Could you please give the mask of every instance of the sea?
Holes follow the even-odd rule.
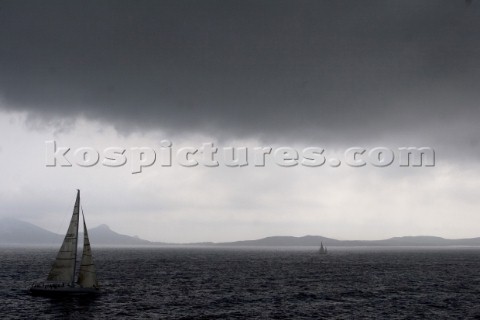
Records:
[[[92,248],[102,294],[93,298],[81,297],[52,298],[32,296],[26,291],[32,282],[45,279],[58,248],[4,248],[0,249],[0,319],[7,319],[480,319],[480,249],[468,248],[340,248],[329,247],[329,255],[319,255],[316,248],[254,248],[168,247],[150,248]]]

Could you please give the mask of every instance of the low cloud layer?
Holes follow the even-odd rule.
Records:
[[[480,4],[467,5],[461,1],[334,1],[179,1],[105,2],[90,1],[66,2],[60,1],[36,2],[2,1],[0,9],[0,93],[5,109],[29,111],[31,117],[46,120],[81,116],[112,123],[123,132],[156,129],[178,132],[199,132],[223,136],[289,137],[320,136],[333,138],[376,137],[379,131],[396,135],[413,131],[420,135],[426,132],[441,132],[454,117],[471,124],[480,118],[477,102],[480,98],[480,45],[476,35],[480,25]]]
[[[407,168],[390,167],[380,168],[369,166],[358,168],[343,166],[334,169],[327,165],[314,168],[299,166],[287,168],[273,164],[262,167],[229,168],[224,166],[210,168],[202,166],[188,168],[177,165],[170,167],[155,165],[145,168],[142,173],[133,175],[129,166],[114,168],[99,166],[87,168],[74,165],[70,167],[45,167],[45,141],[52,138],[51,128],[30,131],[25,125],[22,117],[0,113],[0,125],[5,130],[0,138],[2,178],[0,185],[0,217],[13,217],[32,222],[58,233],[63,233],[72,210],[76,189],[81,189],[84,209],[90,226],[107,224],[114,230],[152,240],[176,242],[211,241],[227,241],[259,238],[272,235],[295,235],[316,234],[344,239],[378,239],[404,235],[435,235],[453,238],[478,236],[478,208],[480,204],[476,191],[480,186],[478,165],[460,166],[443,162],[435,167]],[[118,135],[113,128],[82,120],[69,132],[60,134],[55,138],[61,146],[90,146],[100,150],[111,145],[127,147],[140,146],[156,147],[158,136],[154,133],[146,134]],[[174,145],[199,145],[210,138],[204,135],[185,139],[174,139]],[[232,145],[262,145],[259,140],[241,141],[228,141]]]

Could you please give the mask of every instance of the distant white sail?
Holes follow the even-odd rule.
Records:
[[[320,254],[327,254],[327,248],[323,246],[323,242],[321,242],[321,245],[319,251]]]
[[[79,211],[80,197],[80,192],[78,189],[72,216],[68,230],[57,256],[48,276],[47,280],[52,281],[57,281],[67,283],[73,283],[76,263],[77,246],[78,236]]]
[[[85,219],[83,215],[83,209],[82,211],[84,230],[84,240],[83,251],[79,273],[78,279],[78,283],[80,286],[85,288],[98,287],[96,276],[96,272],[93,260],[88,233],[86,226]]]

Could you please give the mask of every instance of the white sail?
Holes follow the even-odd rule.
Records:
[[[323,242],[321,242],[321,245],[319,251],[320,254],[327,254],[327,248],[323,246]]]
[[[98,287],[98,283],[97,283],[95,266],[93,260],[89,239],[84,216],[83,215],[83,209],[82,211],[84,230],[84,240],[83,251],[80,268],[78,279],[78,284],[82,287],[87,288]]]
[[[78,235],[79,212],[80,198],[80,192],[78,189],[72,216],[68,230],[57,256],[48,276],[47,280],[52,281],[57,281],[67,283],[73,283],[76,263],[76,259]]]

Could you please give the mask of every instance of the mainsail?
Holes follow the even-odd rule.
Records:
[[[79,212],[80,196],[80,192],[78,189],[72,216],[68,230],[57,256],[48,276],[47,280],[73,284],[76,264],[77,245],[78,237]]]
[[[98,283],[97,283],[95,266],[94,266],[88,233],[86,226],[85,220],[82,209],[83,224],[84,228],[84,240],[83,251],[79,273],[78,279],[78,283],[80,286],[85,288],[98,287]]]

